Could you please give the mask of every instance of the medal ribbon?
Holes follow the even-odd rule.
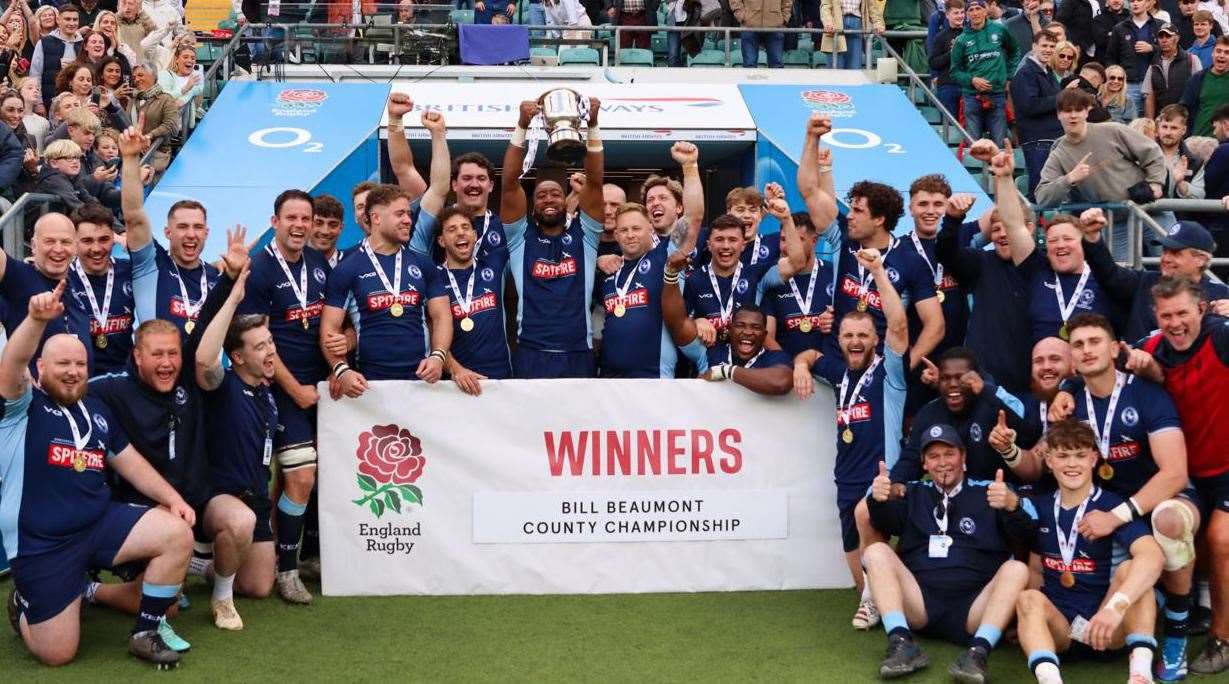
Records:
[[[812,269],[807,290],[807,297],[803,298],[796,284],[796,278],[790,278],[789,283],[793,296],[804,317],[811,315],[811,306],[813,301],[813,297],[819,269],[817,263]]]
[[[841,390],[839,401],[839,408],[838,419],[844,426],[849,427],[848,412],[851,408],[852,402],[856,402],[862,387],[873,374],[882,360],[882,356],[877,354],[872,362],[854,386],[850,403],[847,403],[846,392],[849,387],[849,370],[846,370],[840,386]]]
[[[1108,460],[1112,427],[1118,402],[1126,380],[1126,374],[1116,370],[1115,384],[1108,403],[1107,412],[1102,426],[1098,429],[1092,394],[1086,383],[1084,391],[1089,424],[1097,440],[1099,450],[1103,459]]]
[[[1060,552],[1064,565],[1064,569],[1069,571],[1075,554],[1078,535],[1078,525],[1084,514],[1088,504],[1099,489],[1095,485],[1090,488],[1088,496],[1084,499],[1076,510],[1070,531],[1064,535],[1059,522],[1060,508],[1060,492],[1054,492],[1054,518],[1055,532]]]
[[[736,287],[739,280],[743,265],[740,260],[736,266],[734,273],[731,279],[730,293],[727,301],[722,301],[718,280],[711,264],[704,267],[708,273],[710,281],[714,294],[718,301],[719,311],[719,317],[722,327],[728,327],[732,317],[734,306]]]
[[[1074,311],[1081,295],[1085,288],[1091,272],[1089,266],[1086,262],[1083,267],[1083,271],[1069,302],[1065,300],[1059,274],[1055,273],[1055,292],[1061,318],[1064,325]]]
[[[623,269],[629,262],[625,260],[623,264],[615,275],[615,288],[618,299],[617,303],[625,304],[625,298],[640,264],[648,255],[652,251],[651,249],[643,254],[636,262],[628,277],[622,286],[619,285],[619,278]]]
[[[933,265],[930,259],[927,255],[923,245],[916,231],[910,233],[910,236],[917,252],[926,264],[931,273],[936,290],[939,290],[943,279],[944,269],[942,264]]]
[[[753,245],[752,256],[750,260],[750,265],[756,265],[759,257],[759,249],[761,245],[761,236],[757,231]]]
[[[108,267],[107,276],[102,306],[100,308],[91,283],[79,260],[74,260],[73,267],[83,284],[94,318],[98,321],[100,328],[100,334],[105,335],[114,283],[114,267]]]
[[[188,320],[195,320],[198,314],[208,292],[208,283],[205,269],[203,263],[199,268],[201,269],[200,286],[201,297],[196,304],[192,304],[187,292],[183,276],[176,262],[172,258],[171,263],[174,268],[184,306],[185,312]]]
[[[468,268],[470,270],[466,296],[463,298],[460,292],[460,288],[451,270],[445,267],[444,270],[447,275],[450,287],[465,317],[469,317],[471,307],[473,300],[474,284],[476,280],[476,263],[472,262]]]
[[[80,409],[84,416],[87,430],[83,438],[77,424],[69,408],[62,405],[60,407],[68,421],[74,444],[76,450],[79,451],[83,450],[90,440],[92,433],[92,423],[89,414],[82,401],[79,400],[76,405]]]
[[[301,254],[300,259],[302,266],[298,283],[296,283],[286,260],[273,241],[266,247],[267,251],[273,255],[278,263],[303,311],[304,320],[307,320],[308,297],[307,266],[305,257]]]
[[[766,349],[763,349],[744,364],[743,368],[752,368],[761,356],[765,353]],[[735,365],[731,346],[727,350],[727,360],[730,365]]]
[[[394,296],[394,303],[398,303],[401,291],[402,259],[404,248],[399,248],[396,252],[394,282],[390,282],[375,254],[365,240],[362,247],[369,259],[384,288]]]
[[[859,300],[866,301],[870,285],[873,281],[873,275],[866,272],[861,263],[857,261],[856,256],[859,249],[850,249],[850,254],[854,255],[854,259],[858,269],[859,279]],[[896,238],[892,238],[887,249],[882,256],[886,266],[886,258],[899,242]]]

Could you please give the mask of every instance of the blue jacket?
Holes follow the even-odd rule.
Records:
[[[1064,131],[1057,118],[1056,99],[1060,86],[1054,75],[1031,58],[1026,56],[1021,62],[1017,71],[1011,82],[1011,95],[1019,136],[1022,143],[1040,140],[1055,140],[1063,135]]]
[[[1229,194],[1229,143],[1222,142],[1213,153],[1204,167],[1205,181],[1205,195],[1207,199],[1220,199]],[[1205,226],[1211,230],[1223,231],[1229,229],[1229,221],[1225,220],[1221,213],[1207,213],[1202,220]],[[1217,235],[1217,240],[1223,242],[1226,238],[1222,235]]]
[[[12,194],[15,198],[16,194],[15,187],[23,169],[23,163],[25,152],[25,146],[10,127],[5,124],[0,124],[0,194]]]

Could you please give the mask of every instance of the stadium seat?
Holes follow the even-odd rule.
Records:
[[[942,121],[942,115],[937,108],[929,106],[920,106],[918,110],[929,124],[940,124]]]
[[[668,44],[666,34],[658,32],[651,35],[651,42],[650,47],[655,56],[664,60],[668,54]]]
[[[1018,171],[1026,168],[1025,165],[1025,161],[1022,148],[1016,147],[1013,150],[1013,157],[1015,168]]]
[[[797,49],[805,51],[809,53],[814,51],[815,47],[810,35],[806,34],[800,37],[797,45]]]
[[[474,10],[452,10],[449,14],[449,21],[454,24],[474,24]]]
[[[718,50],[704,50],[689,58],[688,62],[688,66],[697,67],[725,67],[725,56],[723,52]]]
[[[982,161],[975,158],[969,154],[968,154],[967,149],[962,160],[962,165],[971,172],[980,172],[984,165]]]
[[[784,52],[783,63],[786,68],[810,68],[811,64],[811,55],[805,50],[797,49]]]
[[[712,50],[717,49],[717,42],[710,36],[706,36],[703,43],[701,50]]]
[[[1016,187],[1022,195],[1027,195],[1028,187],[1028,177],[1026,173],[1025,175],[1017,176],[1015,180]]]
[[[569,49],[560,51],[559,56],[559,65],[590,65],[599,66],[601,61],[600,54],[596,49],[585,47],[574,47]]]
[[[735,38],[730,40],[730,51],[732,55],[741,56],[741,39]],[[719,50],[724,51],[726,42],[724,38],[716,40],[716,49]]]
[[[646,66],[650,67],[654,66],[654,56],[651,50],[635,48],[628,48],[617,51],[619,64],[626,66]]]
[[[828,53],[820,52],[817,51],[812,54],[811,63],[812,67],[816,68],[827,67],[829,63],[829,57]]]

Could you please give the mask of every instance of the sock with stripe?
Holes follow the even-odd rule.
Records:
[[[992,650],[997,644],[1001,636],[1001,630],[989,624],[982,624],[978,628],[973,638],[970,643],[970,647],[979,647],[988,652]]]
[[[882,621],[885,631],[889,637],[898,634],[906,636],[911,636],[911,632],[909,628],[905,617],[902,612],[896,611],[882,614]]]
[[[1152,665],[1157,645],[1156,639],[1152,635],[1132,633],[1127,635],[1125,642],[1126,647],[1129,652],[1129,673],[1140,675],[1147,679],[1152,679]]]
[[[1164,590],[1164,634],[1168,637],[1183,637],[1187,635],[1191,601],[1189,594],[1176,594]]]
[[[1029,653],[1028,658],[1028,666],[1036,678],[1039,684],[1061,684],[1062,680],[1059,668],[1059,661],[1057,656],[1053,651],[1045,650],[1036,650]]]
[[[164,585],[145,582],[142,586],[142,593],[133,633],[155,630],[171,605],[175,604],[181,585]]]
[[[277,527],[277,563],[279,572],[286,572],[296,570],[298,566],[298,554],[302,533],[306,503],[297,503],[292,500],[283,492],[278,502],[276,515]]]

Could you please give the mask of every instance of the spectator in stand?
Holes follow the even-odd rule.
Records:
[[[547,25],[556,26],[566,29],[560,33],[556,33],[554,37],[562,37],[566,39],[584,39],[590,36],[592,32],[575,30],[578,27],[587,27],[592,25],[587,13],[578,0],[544,0],[542,6],[545,13],[544,19]]]
[[[792,3],[788,0],[730,0],[730,6],[739,25],[745,28],[782,28],[788,20],[792,10]],[[758,63],[758,54],[762,42],[767,56],[767,64],[769,68],[782,68],[784,37],[782,32],[765,32],[743,31],[740,35],[743,68],[755,68]]]
[[[1139,117],[1128,123],[1128,127],[1149,139],[1155,140],[1157,128],[1154,120],[1146,117]]]
[[[57,29],[41,38],[34,51],[31,62],[30,77],[39,82],[45,105],[49,105],[52,96],[58,92],[56,88],[56,76],[61,68],[75,60],[81,39],[78,29],[79,13],[73,5],[67,5],[57,13]]]
[[[157,26],[182,25],[184,17],[184,5],[182,0],[143,0],[142,6],[144,11],[154,23]]]
[[[1042,14],[1041,10],[1042,4],[1041,0],[1024,0],[1022,12],[1004,21],[1003,25],[1011,34],[1017,45],[1022,47],[1032,45],[1034,36],[1050,23],[1050,18]]]
[[[0,193],[13,201],[19,194],[18,182],[25,174],[26,165],[32,160],[37,164],[37,154],[34,149],[33,139],[25,131],[22,120],[24,104],[20,96],[16,91],[9,90],[0,95],[0,143]],[[21,156],[16,155],[20,146]]]
[[[1106,58],[1110,64],[1121,66],[1127,74],[1127,98],[1132,101],[1137,112],[1142,111],[1144,106],[1142,91],[1142,84],[1152,56],[1156,49],[1157,33],[1163,23],[1150,15],[1149,11],[1153,5],[1153,0],[1130,0],[1131,17],[1115,26],[1111,32],[1108,42]]]
[[[861,69],[864,65],[864,36],[859,32],[869,29],[880,35],[885,30],[884,13],[885,3],[878,0],[819,0],[819,11],[824,34],[821,44],[821,50],[832,55],[834,48],[837,54],[835,67],[845,69]],[[839,31],[845,31],[839,35],[835,35]]]
[[[1059,43],[1068,42],[1067,37],[1067,31],[1065,25],[1058,21],[1050,21],[1046,26],[1046,28],[1056,35]]]
[[[123,66],[118,56],[112,55],[104,58],[95,68],[95,81],[100,94],[100,98],[107,99],[114,97],[122,109],[127,110],[129,106],[129,101],[132,91],[127,75],[123,70]]]
[[[1076,45],[1083,56],[1088,57],[1093,56],[1096,36],[1094,22],[1094,15],[1098,12],[1090,0],[1064,0],[1058,8],[1055,18],[1070,29],[1068,40]]]
[[[31,40],[36,46],[40,39],[51,33],[57,29],[58,21],[58,9],[53,5],[43,5],[34,12],[33,28],[31,34]]]
[[[516,11],[516,3],[512,0],[476,0],[474,4],[475,18],[475,23],[482,24],[491,24],[494,16],[501,15],[508,17],[514,16]]]
[[[174,96],[180,109],[189,108],[184,118],[184,122],[189,129],[196,125],[198,108],[203,96],[203,72],[196,63],[196,52],[194,47],[183,45],[175,50],[173,62],[168,68],[158,74],[158,85],[163,91]]]
[[[1092,21],[1092,33],[1094,44],[1094,56],[1102,63],[1108,65],[1108,46],[1114,27],[1120,23],[1129,19],[1132,15],[1123,0],[1106,0],[1101,3],[1100,13],[1095,16]]]
[[[28,3],[19,1],[10,3],[5,11],[0,16],[0,23],[6,26],[11,36],[18,35],[22,37],[19,53],[28,63],[32,56],[34,47],[41,35],[39,31],[35,17]]]
[[[135,94],[133,98],[133,113],[138,116],[137,122],[145,122],[142,132],[150,142],[163,137],[167,142],[155,154],[152,161],[154,170],[160,173],[169,165],[170,151],[181,128],[180,108],[175,98],[162,90],[156,81],[156,71],[154,66],[147,62],[135,67],[132,77]]]
[[[1204,195],[1204,183],[1203,162],[1189,151],[1183,139],[1187,131],[1189,115],[1185,107],[1179,104],[1171,104],[1161,110],[1156,120],[1156,138],[1169,172],[1169,177],[1166,184],[1166,196],[1184,199],[1202,199]]]
[[[107,38],[107,55],[122,55],[129,66],[140,61],[138,54],[120,39],[118,17],[114,12],[107,10],[99,14],[93,25],[93,30],[101,34]]]
[[[1152,119],[1160,110],[1169,105],[1178,103],[1192,75],[1198,73],[1202,68],[1199,59],[1183,50],[1178,45],[1179,39],[1177,31],[1171,24],[1164,24],[1159,28],[1157,36],[1158,47],[1148,68],[1142,88],[1145,101],[1144,116]]]
[[[1120,65],[1113,65],[1106,68],[1106,82],[1100,87],[1098,99],[1100,103],[1107,111],[1112,121],[1125,124],[1137,118],[1138,112],[1135,102],[1128,94],[1127,87],[1127,73]]]
[[[1060,81],[1078,73],[1079,57],[1079,49],[1072,43],[1068,41],[1059,41],[1054,48],[1052,66],[1057,80]]]
[[[659,0],[607,0],[606,12],[611,24],[622,26],[656,26]],[[651,32],[642,32],[622,32],[619,45],[620,49],[636,47],[643,49],[651,49]]]
[[[1099,123],[1111,120],[1111,116],[1107,110],[1101,103],[1099,99],[1100,89],[1106,81],[1106,70],[1099,62],[1089,62],[1081,66],[1078,76],[1065,79],[1059,84],[1061,88],[1078,88],[1090,94],[1094,100],[1094,104],[1088,119],[1089,123]]]
[[[936,94],[939,100],[954,118],[960,115],[961,85],[951,78],[951,53],[952,45],[963,29],[965,20],[965,6],[963,0],[948,0],[943,14],[944,20],[936,32],[933,40],[928,41],[929,66],[935,78]]]
[[[1217,37],[1221,35],[1219,24],[1214,21],[1210,12],[1199,10],[1194,13],[1190,23],[1192,30],[1192,39],[1186,46],[1187,51],[1198,58],[1203,69],[1211,68],[1212,62],[1212,54]]]
[[[55,93],[71,92],[83,101],[88,100],[93,95],[93,69],[88,65],[74,61],[58,71],[55,81]]]
[[[66,210],[70,213],[88,203],[100,203],[100,198],[94,195],[88,188],[81,172],[83,152],[77,144],[70,140],[58,140],[48,145],[44,157],[44,162],[33,191],[56,196],[60,211]],[[107,201],[102,204],[118,204],[118,192],[100,187]]]
[[[1012,80],[1011,95],[1021,147],[1028,173],[1028,183],[1027,196],[1032,199],[1041,173],[1055,140],[1063,135],[1063,129],[1058,120],[1056,101],[1060,88],[1050,63],[1054,53],[1056,42],[1054,34],[1046,29],[1033,35],[1032,50],[1021,63]]]
[[[119,41],[125,45],[139,60],[143,60],[146,50],[164,39],[172,27],[165,26],[161,27],[155,25],[152,19],[143,11],[139,0],[118,0],[118,9],[116,14],[118,21],[118,33]]]
[[[50,129],[50,125],[47,119],[36,111],[36,107],[42,109],[41,100],[37,92],[37,83],[30,79],[26,79],[22,84],[19,93],[23,101],[23,127],[32,138],[35,143],[35,149],[38,154],[42,154],[45,137]]]
[[[1204,168],[1204,182],[1205,198],[1222,200],[1229,195],[1229,104],[1222,104],[1210,117],[1214,136],[1219,143],[1208,160]],[[1217,212],[1204,214],[1203,224],[1211,231],[1218,245],[1215,256],[1220,257],[1229,257],[1229,221],[1224,213]],[[1224,272],[1220,270],[1220,275],[1224,277]]]
[[[75,4],[79,10],[79,25],[83,27],[92,26],[97,18],[104,10],[98,0],[76,0]]]
[[[0,25],[4,26],[6,36],[3,42],[3,48],[6,54],[5,60],[9,67],[0,72],[0,76],[7,75],[10,84],[16,85],[22,79],[28,76],[30,61],[33,51],[33,43],[28,40],[28,36],[25,26],[25,20],[20,13],[12,13],[8,22],[0,21]]]
[[[969,0],[966,11],[971,25],[955,40],[951,55],[951,74],[953,79],[962,86],[962,98],[966,129],[974,140],[988,136],[999,145],[1008,135],[1006,112],[1006,85],[1010,74],[1014,74],[1021,57],[1020,50],[1011,35],[1001,24],[988,21],[987,0]]]
[[[1191,135],[1205,136],[1213,134],[1212,113],[1229,101],[1229,36],[1222,36],[1217,39],[1212,52],[1212,65],[1207,69],[1191,76],[1180,101],[1191,114]]]
[[[1218,23],[1214,20],[1211,11],[1200,9],[1198,0],[1179,0],[1177,13],[1172,13],[1173,19],[1172,23],[1179,33],[1179,46],[1191,52],[1191,47],[1195,42],[1196,38],[1194,23],[1199,12],[1206,12],[1209,23],[1209,31],[1213,37],[1222,35],[1223,31]]]
[[[103,33],[90,29],[84,29],[82,33],[83,39],[81,46],[81,53],[78,57],[78,62],[89,65],[96,70],[103,60],[110,57],[115,58],[119,61],[123,75],[130,74],[131,69],[129,60],[122,52],[115,50],[114,45]]]

